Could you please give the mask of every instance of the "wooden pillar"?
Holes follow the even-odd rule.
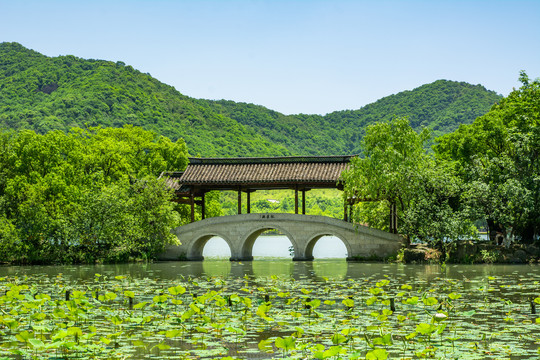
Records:
[[[397,234],[398,232],[398,223],[397,210],[397,206],[395,202],[393,205],[394,227],[394,233]]]
[[[348,207],[347,200],[344,200],[344,221],[347,222],[348,222]]]
[[[295,190],[295,214],[298,214],[298,188],[296,185]]]
[[[393,203],[390,203],[389,218],[389,232],[392,233],[393,233]]]
[[[302,191],[302,214],[305,215],[306,213],[306,204],[305,199],[306,201],[305,196],[306,191],[304,188]]]
[[[191,222],[194,222],[195,220],[195,205],[194,194],[193,191],[190,195],[190,199],[191,213]]]
[[[203,192],[202,195],[202,199],[201,210],[202,214],[201,214],[203,221],[205,218],[205,192]]]
[[[242,201],[241,188],[239,188],[238,191],[238,214],[242,214]]]
[[[390,218],[389,231],[392,233],[397,233],[397,210],[396,203],[394,202],[390,204]]]
[[[353,215],[352,217],[353,213],[353,203],[349,203],[349,222],[353,222]]]
[[[250,204],[250,192],[248,188],[247,193],[247,214],[250,214],[251,213]]]

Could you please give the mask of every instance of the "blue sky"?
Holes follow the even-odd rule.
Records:
[[[124,62],[173,86],[183,94],[197,98],[222,99],[254,103],[288,114],[295,113],[323,114],[338,110],[357,109],[382,97],[441,79],[478,83],[505,96],[518,85],[519,71],[523,69],[533,78],[540,77],[540,0],[396,1],[320,1],[240,0],[236,1],[108,0],[66,1],[54,0],[26,1],[0,0],[0,41],[14,41],[49,56],[67,55]]]

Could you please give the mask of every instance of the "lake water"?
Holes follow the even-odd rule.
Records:
[[[213,238],[208,241],[203,251],[205,261],[140,263],[95,265],[39,266],[12,266],[0,267],[0,276],[19,276],[39,274],[53,276],[60,274],[73,280],[84,280],[93,278],[96,273],[110,276],[127,275],[136,278],[177,279],[183,277],[213,276],[239,278],[249,276],[254,278],[275,276],[306,280],[331,280],[358,279],[376,276],[428,281],[432,278],[441,277],[469,282],[484,279],[490,276],[505,276],[513,278],[519,282],[532,273],[540,276],[540,265],[472,265],[452,264],[442,267],[436,264],[405,264],[366,263],[346,262],[347,252],[343,242],[335,237],[327,236],[320,239],[313,249],[314,261],[292,261],[292,254],[288,251],[291,244],[286,236],[278,235],[265,235],[259,237],[253,247],[254,261],[233,262],[229,261],[230,249],[222,238]]]
[[[357,352],[363,359],[371,348],[365,342],[384,333],[392,334],[393,343],[386,346],[390,358],[414,358],[419,353],[433,354],[434,358],[469,359],[502,358],[515,360],[538,359],[539,316],[531,313],[531,301],[540,295],[540,265],[414,265],[346,262],[340,243],[329,239],[319,242],[315,261],[292,261],[288,250],[289,242],[275,237],[262,237],[254,246],[255,261],[229,262],[226,248],[217,240],[211,240],[204,252],[208,260],[193,262],[171,262],[66,266],[0,266],[0,297],[5,315],[0,320],[9,325],[13,336],[4,336],[0,342],[0,358],[5,355],[15,359],[29,358],[37,351],[22,345],[13,334],[39,336],[39,331],[48,333],[40,339],[52,349],[39,358],[57,359],[55,338],[69,325],[74,332],[79,327],[84,335],[95,333],[92,341],[85,340],[81,344],[94,346],[93,350],[82,348],[87,354],[98,351],[101,358],[164,359],[183,357],[207,359],[226,356],[249,359],[265,359],[282,358],[279,349],[269,354],[259,350],[261,340],[277,341],[277,337],[287,337],[300,328],[307,332],[297,340],[312,348],[305,354],[298,350],[291,359],[313,358],[313,346],[332,347],[335,333],[354,327],[355,339],[343,347],[351,354]],[[448,312],[448,320],[437,327],[442,333],[431,338],[419,333],[407,342],[405,337],[419,332],[419,326],[430,327],[439,306]],[[266,296],[271,300],[270,318],[262,319],[259,310]],[[396,314],[384,315],[390,298],[395,299]],[[237,295],[250,299],[248,308],[230,298]],[[170,288],[179,284],[185,286],[186,293],[174,295]],[[89,358],[78,354],[78,350],[64,349],[70,358]],[[128,311],[127,290],[132,291],[135,305]],[[28,316],[31,311],[46,313],[39,326],[34,319],[39,313]],[[318,300],[316,312],[305,304]],[[87,320],[74,322],[70,312]],[[47,294],[51,301],[42,300],[34,294]],[[354,300],[354,307],[348,308],[344,301]],[[64,301],[70,291],[74,299]],[[14,355],[22,351],[28,356]],[[38,308],[34,303],[45,302]]]
[[[434,279],[443,278],[462,281],[467,285],[486,281],[491,276],[503,276],[517,283],[526,282],[531,278],[540,279],[540,265],[515,265],[491,264],[473,265],[451,264],[444,266],[436,264],[408,264],[347,262],[344,258],[317,258],[313,261],[292,261],[287,251],[286,257],[268,257],[256,256],[254,261],[232,262],[225,258],[209,258],[203,261],[142,263],[90,265],[40,266],[8,266],[0,267],[0,276],[15,276],[22,277],[33,275],[54,277],[59,275],[74,282],[83,281],[94,278],[96,273],[110,277],[121,275],[127,275],[134,279],[170,280],[199,277],[250,278],[267,278],[273,276],[303,280],[317,281],[377,278],[389,277],[408,282],[417,282],[428,283]]]

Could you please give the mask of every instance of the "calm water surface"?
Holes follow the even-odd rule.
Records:
[[[176,358],[177,352],[191,353],[206,359],[214,358],[217,350],[220,354],[249,359],[267,359],[281,357],[280,353],[268,354],[257,350],[261,339],[290,336],[293,326],[303,326],[310,331],[310,341],[331,346],[331,334],[352,320],[341,304],[342,300],[353,292],[358,308],[354,311],[359,328],[372,335],[365,324],[381,325],[371,312],[381,310],[380,305],[368,305],[369,290],[380,280],[388,279],[390,285],[381,285],[392,296],[401,291],[403,283],[411,285],[402,301],[396,301],[398,309],[396,314],[412,319],[398,323],[395,316],[389,318],[397,345],[388,348],[391,358],[403,357],[410,358],[425,346],[422,339],[408,345],[412,349],[401,349],[397,340],[414,331],[418,323],[429,323],[434,310],[419,300],[419,305],[406,305],[405,299],[414,295],[419,297],[432,295],[444,299],[450,291],[458,291],[463,298],[455,302],[458,311],[452,310],[443,345],[441,336],[429,343],[439,346],[437,357],[449,353],[453,359],[507,358],[513,360],[538,359],[536,315],[530,315],[530,300],[540,294],[540,265],[412,265],[373,263],[353,263],[345,261],[346,251],[342,243],[330,238],[319,242],[314,250],[315,260],[310,262],[294,262],[289,253],[290,242],[282,237],[266,236],[256,242],[253,251],[255,260],[247,262],[229,262],[230,250],[218,239],[211,240],[204,252],[207,260],[195,262],[171,262],[105,265],[0,267],[0,277],[40,288],[59,301],[64,297],[64,286],[74,289],[92,289],[99,285],[102,296],[109,290],[119,294],[117,301],[110,304],[112,311],[128,323],[123,328],[138,332],[134,335],[128,331],[118,342],[118,347],[133,359]],[[241,287],[250,286],[255,312],[265,288],[272,288],[274,283],[292,293],[291,298],[302,298],[306,294],[301,292],[305,288],[316,297],[336,300],[335,307],[323,305],[317,310],[327,315],[321,320],[306,316],[292,321],[285,308],[285,300],[273,293],[272,302],[276,309],[272,314],[277,319],[270,328],[265,322],[262,328],[255,315],[248,317],[247,334],[239,342],[237,336],[228,329],[223,330],[223,337],[207,338],[213,332],[194,333],[180,339],[164,339],[159,330],[179,327],[176,318],[159,313],[160,307],[148,306],[146,312],[159,314],[148,327],[154,332],[144,333],[135,324],[138,317],[126,318],[125,301],[121,287],[134,288],[137,302],[146,301],[151,303],[159,290],[178,283],[193,286],[182,298],[187,304],[192,301],[190,291],[201,292],[228,283],[224,295],[241,291]],[[133,339],[142,340],[150,348],[164,341],[173,348],[167,352],[133,347]],[[97,316],[96,325],[101,326],[99,334],[119,334],[105,318]],[[246,320],[230,312],[223,312],[232,326],[240,327]],[[3,345],[16,347],[21,345],[6,338]],[[358,350],[365,353],[369,348],[359,342]],[[457,339],[455,347],[448,342],[450,337]],[[205,343],[201,342],[202,336],[208,339],[208,351]],[[19,321],[26,322],[24,313]],[[172,313],[178,309],[169,307]]]
[[[490,276],[505,275],[515,277],[516,281],[525,280],[530,274],[540,274],[540,266],[536,265],[448,265],[444,267],[437,265],[414,265],[371,263],[355,263],[346,261],[347,251],[342,242],[337,238],[328,236],[320,239],[313,249],[315,261],[292,261],[292,254],[288,251],[291,244],[286,236],[269,235],[259,237],[253,248],[254,261],[242,262],[229,262],[230,250],[223,239],[215,238],[208,241],[203,252],[206,260],[195,262],[167,262],[130,264],[54,266],[16,266],[0,267],[0,276],[11,275],[40,274],[52,276],[62,274],[75,280],[93,278],[96,273],[110,276],[123,275],[139,278],[174,279],[184,277],[215,276],[240,278],[245,276],[258,277],[268,277],[273,275],[298,279],[328,280],[359,279],[375,276],[388,276],[409,279],[427,280],[440,277],[467,281],[484,279]]]
[[[0,267],[0,276],[11,276],[40,275],[53,277],[61,274],[73,281],[91,279],[97,274],[110,276],[123,275],[128,275],[136,279],[179,279],[187,277],[209,277],[241,278],[246,276],[254,278],[276,276],[293,278],[297,280],[311,280],[316,281],[391,277],[406,282],[413,283],[417,280],[425,283],[438,278],[461,280],[471,284],[486,281],[489,276],[503,276],[514,279],[517,283],[540,277],[540,265],[448,265],[444,268],[439,265],[419,264],[408,264],[358,263],[348,262],[344,259],[317,259],[311,262],[303,261],[298,262],[282,258],[267,258],[247,262],[231,262],[225,259],[216,259],[193,262],[172,262],[129,264],[52,266],[10,266]]]

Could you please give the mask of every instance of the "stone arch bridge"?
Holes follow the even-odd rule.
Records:
[[[322,216],[274,213],[270,214],[263,214],[257,213],[218,217],[210,218],[182,226],[173,230],[182,244],[178,246],[169,246],[160,257],[161,260],[203,260],[203,247],[209,239],[215,236],[223,238],[230,248],[232,261],[247,261],[253,259],[252,250],[254,244],[259,235],[268,230],[275,229],[288,237],[294,249],[294,260],[313,260],[313,249],[317,241],[324,236],[334,236],[340,239],[347,249],[348,259],[377,257],[382,258],[395,254],[401,246],[401,239],[398,235],[363,226],[353,224],[336,219]]]

